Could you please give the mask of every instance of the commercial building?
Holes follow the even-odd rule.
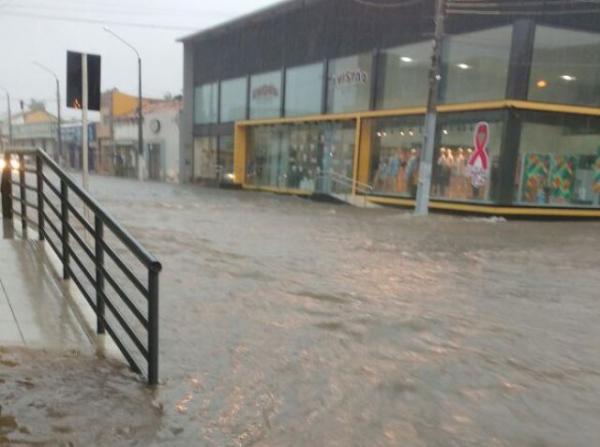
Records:
[[[179,122],[182,103],[180,99],[175,100],[155,101],[147,103],[142,110],[144,118],[143,128],[144,140],[144,177],[151,180],[174,182],[179,182]],[[113,164],[116,175],[132,177],[137,177],[136,163],[138,130],[137,113],[131,114],[113,119],[113,136],[112,145],[116,159]]]
[[[57,131],[58,121],[56,117],[45,110],[41,109],[37,110],[26,111],[12,116],[12,145],[16,147],[38,147],[42,148],[56,160],[59,159],[57,139]],[[1,132],[5,144],[8,144],[9,128],[9,121],[7,117],[2,123]]]
[[[184,107],[181,126],[181,176],[188,181],[212,176],[224,171],[243,187],[298,194],[349,192],[368,195],[369,202],[412,207],[421,147],[432,50],[434,0],[397,2],[345,0],[292,0],[182,39],[184,47]],[[432,208],[490,214],[600,217],[600,7],[594,3],[551,2],[503,0],[491,3],[449,1],[443,47],[432,186]]]
[[[68,168],[77,170],[81,170],[83,157],[82,152],[83,131],[81,122],[69,122],[61,125],[61,135],[63,147],[62,165]],[[88,170],[94,173],[96,169],[97,149],[97,141],[96,136],[97,122],[90,122],[88,126]]]

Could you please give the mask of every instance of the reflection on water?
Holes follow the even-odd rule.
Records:
[[[97,178],[92,186],[99,198],[164,264],[161,280],[161,387],[150,400],[135,381],[120,381],[114,405],[126,402],[163,408],[159,420],[151,419],[136,428],[160,445],[255,446],[591,446],[600,438],[600,373],[597,292],[600,288],[597,253],[599,224],[522,222],[440,216],[420,219],[397,210],[362,210],[271,195],[182,187]],[[77,420],[88,422],[94,413],[82,412]],[[74,378],[73,389],[90,382]],[[68,439],[78,439],[77,429]]]

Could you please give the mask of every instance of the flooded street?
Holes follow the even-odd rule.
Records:
[[[593,446],[600,440],[600,308],[598,301],[600,286],[600,222],[515,222],[436,215],[420,219],[398,209],[358,209],[269,194],[175,186],[96,177],[92,179],[92,193],[164,264],[161,279],[161,386],[152,393],[122,367],[70,355],[59,361],[46,353],[39,356],[46,372],[21,369],[31,354],[0,352],[0,406],[0,442],[18,439],[47,445],[302,446]],[[47,412],[31,412],[31,402],[66,399],[53,430]],[[21,373],[37,380],[35,387],[7,386]],[[69,389],[67,395],[46,390]],[[8,427],[27,427],[17,434]]]

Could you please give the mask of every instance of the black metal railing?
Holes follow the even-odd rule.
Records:
[[[42,149],[32,150],[8,150],[4,152],[4,167],[2,171],[2,211],[4,220],[13,220],[14,215],[20,218],[22,234],[26,237],[30,225],[35,226],[40,240],[45,240],[62,262],[63,278],[72,280],[95,312],[97,319],[97,334],[108,333],[135,372],[143,374],[140,364],[140,358],[147,362],[146,376],[149,384],[154,385],[158,383],[159,307],[159,274],[162,268],[157,259],[152,255],[118,223],[52,159]],[[138,263],[138,271],[128,265],[127,258]],[[26,181],[35,176],[35,187]],[[146,342],[142,341],[139,332],[145,332]],[[13,206],[16,201],[21,205],[17,210]],[[111,261],[112,270],[107,267],[107,260]],[[35,195],[35,202],[28,200],[31,195]],[[13,194],[13,190],[18,188],[19,194]]]

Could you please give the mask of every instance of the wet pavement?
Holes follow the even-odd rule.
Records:
[[[68,290],[58,281],[52,266],[45,256],[43,244],[35,241],[0,239],[0,346],[23,346],[62,350],[74,349],[90,353],[95,353],[93,341],[86,330],[85,321],[78,313],[79,309],[74,304]]]
[[[44,442],[50,445],[286,446],[592,446],[600,439],[600,325],[598,255],[600,222],[506,222],[502,220],[441,216],[416,218],[401,210],[351,208],[268,194],[186,187],[93,177],[92,192],[161,262],[161,386],[153,392],[120,365],[90,356],[13,350],[0,352],[0,442]],[[18,384],[26,376],[32,385]]]

